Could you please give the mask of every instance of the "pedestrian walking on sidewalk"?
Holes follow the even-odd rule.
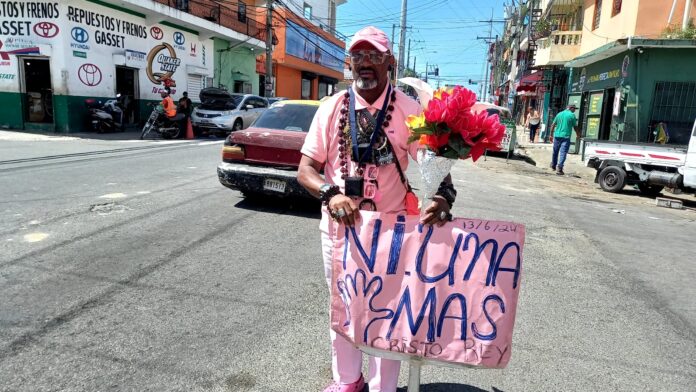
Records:
[[[420,113],[422,109],[418,103],[401,91],[394,88],[389,82],[395,62],[386,33],[374,27],[367,27],[354,34],[349,47],[350,65],[354,81],[347,91],[342,91],[322,103],[313,120],[301,151],[303,155],[298,170],[298,181],[311,193],[321,199],[323,206],[320,226],[325,276],[328,286],[332,285],[332,254],[333,242],[330,235],[340,223],[352,227],[360,218],[360,210],[370,210],[388,213],[405,214],[408,184],[405,173],[409,161],[408,156],[416,157],[417,143],[408,144],[409,131],[405,124],[406,117]],[[363,392],[365,383],[362,373],[362,352],[345,338],[330,330],[332,357],[333,382],[323,392]],[[396,392],[401,361],[369,357],[368,383],[370,391]],[[451,219],[450,209],[456,195],[449,174],[421,218],[422,223],[440,225]],[[323,167],[324,177],[319,176]]]
[[[570,145],[570,139],[572,129],[576,132],[578,142],[580,139],[580,134],[577,125],[577,120],[574,113],[576,109],[575,104],[569,104],[567,109],[557,114],[554,119],[550,130],[553,136],[553,148],[551,165],[550,166],[552,170],[557,170],[556,174],[560,175],[564,175],[563,168]]]
[[[529,128],[529,137],[530,143],[534,143],[537,130],[540,126],[541,122],[541,117],[538,111],[535,107],[531,107],[527,115],[526,120],[525,127]]]

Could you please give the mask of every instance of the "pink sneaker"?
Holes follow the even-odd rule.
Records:
[[[339,384],[335,381],[326,388],[325,388],[323,392],[363,392],[365,384],[362,374],[358,380],[350,384]]]

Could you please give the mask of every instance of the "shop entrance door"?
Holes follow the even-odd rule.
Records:
[[[121,95],[120,102],[123,107],[124,113],[124,117],[126,125],[138,124],[140,119],[138,107],[139,96],[138,75],[138,69],[120,66],[116,66],[116,93]]]
[[[51,80],[50,64],[48,58],[21,58],[22,72],[22,91],[24,94],[24,121],[32,123],[54,123],[53,98]]]
[[[601,121],[600,123],[599,140],[610,140],[610,135],[612,119],[612,111],[615,93],[615,88],[605,90],[604,95]]]

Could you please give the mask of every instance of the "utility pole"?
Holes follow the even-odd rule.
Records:
[[[406,65],[406,69],[409,69],[410,61],[410,52],[411,40],[409,37],[408,43],[407,56]]]
[[[488,48],[490,52],[490,44],[494,37],[492,37],[492,27],[493,23],[505,23],[505,20],[493,20],[494,11],[492,8],[491,15],[491,20],[478,21],[481,23],[489,23],[489,31],[487,37],[477,37],[477,39],[484,40],[489,46]],[[482,84],[482,88],[481,101],[485,101],[490,85],[488,78],[490,68],[489,63],[491,59],[489,55],[486,60],[486,66],[484,79]],[[497,39],[497,37],[494,38]]]
[[[418,76],[416,70],[416,62],[417,58],[418,57],[414,56],[414,60],[413,67],[414,73],[416,73],[416,77]]]
[[[429,65],[426,61],[425,79],[426,84],[428,81],[428,71]]]
[[[390,50],[392,55],[394,55],[394,44],[395,34],[396,24],[393,24],[392,27],[392,32],[390,44],[391,46]]]
[[[266,65],[265,88],[265,97],[274,97],[273,67],[272,61],[273,43],[273,4],[274,0],[267,0],[266,34],[267,34],[266,41]]]
[[[399,54],[398,62],[397,67],[397,78],[403,77],[404,64],[405,38],[406,34],[407,18],[407,0],[402,0],[400,31]]]

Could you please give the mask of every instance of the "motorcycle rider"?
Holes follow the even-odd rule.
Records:
[[[174,119],[177,115],[177,111],[174,102],[169,93],[168,89],[163,89],[160,93],[162,100],[161,104],[163,108],[164,113],[170,121],[174,121]]]
[[[174,102],[169,93],[169,89],[162,89],[161,92],[161,96],[163,99],[161,103],[163,111],[167,118],[170,122],[177,125],[180,130],[185,130],[184,125],[185,127],[184,121],[186,117],[184,113],[177,113],[177,108]],[[180,137],[183,136],[182,132],[179,132]]]

